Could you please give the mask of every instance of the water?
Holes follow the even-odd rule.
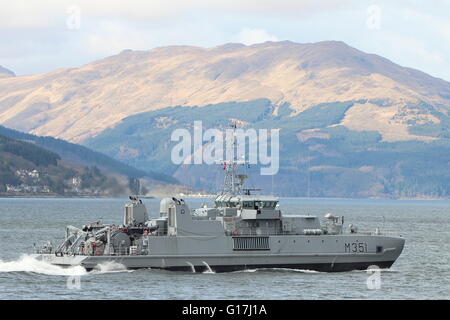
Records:
[[[214,273],[214,270],[203,273],[179,272],[146,269],[130,271],[117,264],[106,264],[89,273],[80,267],[63,268],[34,260],[25,254],[31,253],[33,242],[40,244],[49,239],[62,239],[65,225],[78,226],[101,219],[105,223],[121,223],[124,199],[0,199],[0,299],[228,299],[450,299],[450,273],[449,269],[450,245],[450,201],[396,201],[374,200],[325,200],[281,199],[282,211],[288,213],[308,213],[322,216],[328,212],[345,216],[345,224],[351,223],[358,226],[360,230],[373,230],[377,227],[400,234],[407,240],[404,251],[392,268],[381,272],[381,288],[376,290],[368,290],[366,282],[369,275],[365,270],[340,273],[324,273],[305,270],[272,269],[252,270],[229,273]],[[159,211],[159,200],[143,200],[153,215]],[[191,199],[187,202],[193,207],[210,200]]]

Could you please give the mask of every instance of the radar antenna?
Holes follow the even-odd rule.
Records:
[[[236,124],[234,123],[230,126],[233,128],[233,132],[231,136],[232,142],[232,146],[233,156],[231,160],[219,160],[215,162],[223,165],[223,169],[225,172],[223,188],[220,194],[239,194],[244,190],[242,188],[245,182],[245,180],[249,177],[245,174],[237,174],[239,166],[243,164],[248,164],[248,161],[242,160],[238,160],[236,155],[235,148],[237,144],[235,136]]]

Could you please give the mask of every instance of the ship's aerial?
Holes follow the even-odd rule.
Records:
[[[122,224],[89,223],[81,227],[66,226],[64,241],[55,247],[50,242],[36,249],[35,257],[56,265],[67,266],[80,265],[89,270],[105,262],[117,262],[130,269],[139,268],[158,268],[172,270],[186,270],[196,272],[211,270],[218,272],[260,268],[295,268],[331,272],[355,270],[364,270],[372,266],[389,269],[401,253],[405,242],[404,238],[385,235],[378,227],[372,232],[361,232],[353,225],[344,226],[344,217],[326,213],[322,222],[314,215],[284,215],[279,208],[279,199],[275,196],[251,194],[255,190],[243,188],[247,175],[239,173],[240,161],[226,161],[224,185],[222,192],[216,196],[213,207],[204,206],[191,210],[183,199],[165,198],[160,201],[159,218],[151,218],[142,200],[137,196],[130,196],[130,202],[126,204]]]

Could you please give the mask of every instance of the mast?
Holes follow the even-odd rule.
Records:
[[[232,161],[221,160],[220,163],[222,163],[224,167],[225,174],[224,178],[224,182],[221,194],[240,194],[242,190],[242,187],[247,176],[248,175],[242,174],[237,174],[239,165],[247,163],[243,160],[230,160]]]
[[[237,174],[239,166],[248,162],[244,160],[238,160],[237,156],[235,151],[237,144],[235,136],[236,124],[234,123],[230,126],[234,129],[231,136],[232,142],[232,146],[233,158],[230,160],[219,160],[218,163],[222,164],[225,172],[224,179],[223,187],[220,195],[229,194],[240,194],[242,191],[242,187],[247,176],[248,175],[242,174]]]

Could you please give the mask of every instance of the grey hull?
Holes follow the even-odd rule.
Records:
[[[355,270],[364,270],[371,266],[377,266],[381,268],[389,268],[395,261],[403,250],[405,239],[381,236],[365,236],[338,235],[334,236],[276,236],[270,237],[270,250],[264,251],[233,251],[230,237],[223,237],[211,239],[203,239],[187,237],[182,238],[178,237],[159,237],[154,240],[158,242],[156,247],[172,254],[156,252],[146,255],[100,256],[57,256],[53,254],[37,254],[37,258],[57,265],[66,266],[80,265],[89,270],[100,264],[111,262],[119,263],[129,269],[150,268],[173,270],[183,270],[200,272],[210,268],[215,272],[221,272],[260,268],[290,268],[332,272]],[[347,243],[362,243],[367,245],[367,252],[348,252]],[[204,248],[215,248],[215,250],[201,250]],[[193,252],[190,248],[195,248],[197,252]],[[377,252],[377,248],[382,248]]]

